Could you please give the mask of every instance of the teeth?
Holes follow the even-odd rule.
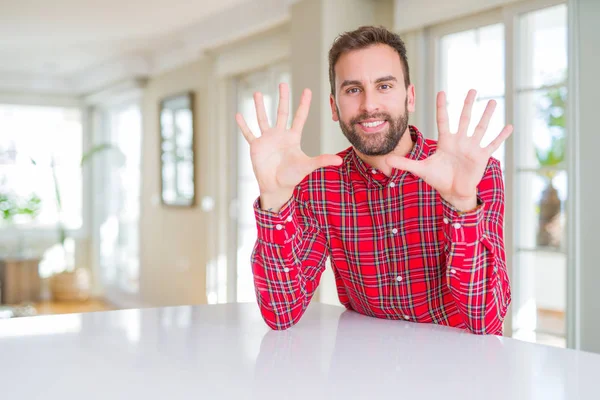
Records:
[[[376,121],[372,122],[363,122],[362,124],[363,126],[371,128],[376,127],[384,123],[384,121]]]

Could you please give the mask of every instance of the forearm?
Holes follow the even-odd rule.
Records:
[[[252,266],[257,299],[265,322],[273,329],[286,329],[298,322],[309,304],[316,289],[325,264],[326,252],[325,240],[316,226],[306,223],[307,218],[298,209],[302,207],[292,199],[282,207],[279,213],[256,211],[258,233],[258,237],[252,256]]]
[[[506,264],[501,224],[497,221],[485,219],[484,205],[480,204],[478,208],[468,213],[459,213],[448,204],[444,202],[444,223],[445,253],[446,259],[445,272],[446,282],[464,322],[473,333],[482,334],[502,334],[502,326],[510,300],[510,287],[506,270]]]

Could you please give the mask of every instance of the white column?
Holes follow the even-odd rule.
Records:
[[[600,210],[598,204],[600,197],[600,178],[598,174],[598,151],[600,151],[600,136],[598,132],[598,93],[600,93],[600,81],[597,76],[600,69],[600,52],[597,44],[600,40],[600,3],[596,0],[570,0],[568,4],[571,15],[569,22],[569,33],[571,37],[570,92],[571,141],[570,164],[573,172],[571,198],[575,200],[570,206],[570,221],[569,232],[571,255],[569,266],[569,305],[568,316],[570,324],[570,344],[586,351],[600,352],[600,259],[599,246]]]

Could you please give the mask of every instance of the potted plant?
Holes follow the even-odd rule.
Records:
[[[543,247],[553,247],[557,248],[561,246],[562,229],[561,216],[562,203],[553,182],[560,166],[564,163],[565,155],[565,117],[566,91],[563,87],[547,91],[545,104],[541,110],[548,126],[553,133],[550,146],[546,149],[536,148],[536,157],[541,168],[540,173],[546,180],[546,185],[539,202],[539,219],[536,245]]]
[[[54,188],[57,211],[59,216],[57,225],[58,233],[58,241],[64,256],[64,263],[65,267],[63,271],[52,275],[49,280],[51,296],[54,300],[61,301],[83,301],[89,299],[91,292],[91,274],[87,266],[75,265],[68,262],[66,243],[69,235],[62,218],[63,210],[60,187],[56,174],[54,156],[51,159],[51,166]],[[109,143],[105,143],[95,146],[83,154],[80,163],[82,169],[95,155],[109,150],[117,152],[123,156],[120,150],[115,146]],[[33,158],[31,163],[36,164]]]

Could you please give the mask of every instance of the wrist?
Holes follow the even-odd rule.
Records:
[[[290,199],[293,195],[293,190],[289,191],[285,191],[274,193],[260,193],[260,208],[265,211],[273,212],[274,213],[278,213],[281,209]]]
[[[442,196],[448,203],[458,211],[462,213],[468,212],[476,209],[478,205],[477,197],[475,193],[473,196],[466,197],[446,196]]]

